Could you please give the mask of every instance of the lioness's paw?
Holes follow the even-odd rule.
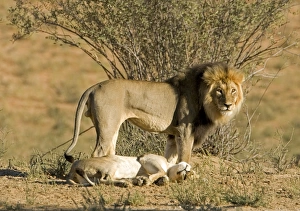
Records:
[[[125,188],[129,187],[132,187],[132,183],[126,180],[122,180],[124,181],[118,181],[113,184],[116,186]]]
[[[133,179],[133,184],[137,186],[141,186],[150,185],[151,183],[151,182],[148,177],[143,176],[139,176]]]
[[[169,183],[169,178],[167,176],[163,176],[163,177],[158,178],[154,183],[159,186],[163,186]]]

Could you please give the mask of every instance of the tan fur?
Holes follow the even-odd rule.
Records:
[[[127,187],[132,185],[132,184],[141,186],[151,184],[159,179],[165,182],[172,181],[180,181],[184,180],[191,169],[190,165],[184,162],[175,165],[168,163],[165,157],[152,154],[148,154],[137,158],[139,157],[130,157],[114,155],[111,155],[80,160],[74,162],[67,177],[67,183],[72,184],[85,185],[83,186],[91,185],[93,186],[97,182],[101,184],[112,184],[118,186]]]
[[[238,73],[232,69],[227,70],[229,71],[225,75],[222,66],[215,66],[208,69],[204,74],[203,78],[210,88],[209,93],[205,96],[204,101],[204,106],[206,113],[210,119],[214,119],[216,124],[220,124],[228,122],[235,114],[239,112],[243,99],[243,94],[241,84],[244,79],[243,74]]]
[[[69,154],[71,150],[75,147],[78,137],[81,118],[86,103],[88,109],[85,115],[91,118],[95,127],[97,134],[96,145],[91,157],[115,154],[115,149],[119,128],[122,123],[127,120],[145,130],[152,132],[160,132],[169,134],[165,151],[165,157],[172,163],[183,161],[189,163],[191,154],[192,148],[201,144],[217,125],[224,124],[234,117],[238,112],[241,106],[243,99],[243,94],[241,86],[243,79],[243,74],[230,67],[222,63],[209,63],[190,68],[186,72],[161,83],[156,82],[121,80],[108,80],[95,85],[87,90],[83,95],[80,100],[77,108],[73,141],[69,148],[65,152],[66,159],[70,161],[75,160]]]

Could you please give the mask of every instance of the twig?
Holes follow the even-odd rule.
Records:
[[[43,157],[53,151],[63,146],[69,142],[73,140],[73,138],[72,138],[67,141],[59,145],[43,154],[41,157]],[[93,128],[95,126],[93,126],[89,127],[89,128],[85,130],[80,133],[79,132],[79,136]]]
[[[293,43],[281,49],[272,55],[268,58],[266,60],[264,63],[263,67],[260,69],[254,72],[247,77],[247,80],[254,76],[254,75],[258,75],[257,74],[265,69],[267,64],[271,58],[273,58],[277,56],[284,51],[285,51],[290,48],[296,45],[297,45],[297,43]],[[277,76],[279,71],[273,76],[275,77]],[[270,77],[269,75],[268,77]]]

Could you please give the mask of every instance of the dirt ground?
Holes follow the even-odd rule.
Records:
[[[14,176],[1,176],[0,180],[1,190],[0,210],[5,210],[9,209],[18,210],[25,210],[29,209],[36,210],[73,210],[77,209],[86,203],[87,203],[82,195],[95,196],[100,192],[103,194],[105,199],[108,197],[117,199],[109,205],[113,206],[116,205],[120,210],[124,207],[123,203],[118,204],[117,202],[123,198],[121,197],[127,197],[129,193],[132,193],[138,191],[144,194],[145,198],[152,198],[143,207],[134,207],[134,209],[144,208],[151,209],[164,209],[168,210],[181,209],[176,202],[166,196],[167,189],[164,187],[153,186],[145,188],[138,187],[128,188],[122,188],[110,186],[106,186],[90,187],[86,188],[82,187],[76,187],[68,185],[62,180],[49,180],[48,182],[34,181],[28,181],[26,178]],[[4,170],[0,170],[0,174],[2,174]]]
[[[102,195],[106,203],[105,209],[128,210],[183,210],[179,203],[172,194],[171,185],[163,186],[152,185],[147,187],[136,187],[124,188],[107,185],[101,185],[94,187],[81,187],[71,186],[65,183],[65,180],[53,178],[48,178],[40,179],[29,177],[25,173],[14,168],[2,168],[0,170],[0,210],[68,210],[89,209],[99,202]],[[300,191],[299,186],[300,182],[300,171],[299,167],[295,167],[278,174],[274,169],[265,169],[261,181],[255,181],[258,179],[251,174],[247,175],[247,185],[255,182],[263,184],[266,188],[265,194],[267,195],[268,201],[266,205],[258,207],[238,206],[224,202],[216,206],[212,205],[204,208],[198,207],[198,210],[281,210],[300,210]],[[220,168],[220,162],[215,160],[218,158],[213,158],[214,168]],[[297,183],[286,183],[291,179],[296,179]],[[202,159],[194,158],[194,165]],[[185,185],[190,181],[185,181],[178,185]],[[296,192],[290,191],[296,187]],[[131,205],[124,205],[129,201]]]

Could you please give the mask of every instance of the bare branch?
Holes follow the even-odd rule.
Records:
[[[247,79],[245,80],[248,80],[254,76],[259,74],[260,72],[264,71],[267,65],[270,60],[271,59],[277,56],[288,49],[292,48],[293,47],[298,44],[295,42],[285,47],[280,49],[275,53],[268,57],[265,61],[263,67],[259,69],[248,75]],[[277,76],[279,71],[274,75],[272,76],[268,74],[267,77],[275,78]],[[263,75],[265,75],[264,73]]]

